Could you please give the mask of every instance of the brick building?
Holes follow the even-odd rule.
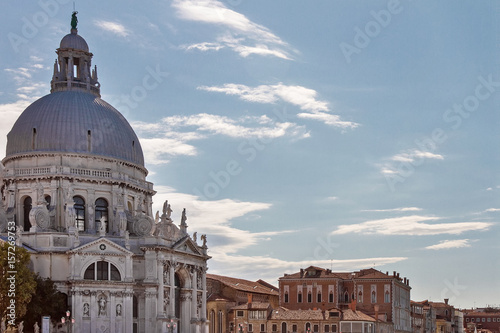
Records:
[[[464,310],[464,327],[467,333],[474,333],[475,329],[479,333],[487,330],[493,333],[500,333],[500,311],[498,310],[495,311],[481,312],[474,310]]]
[[[260,324],[264,322],[268,317],[272,309],[278,308],[278,289],[261,280],[255,282],[236,278],[211,274],[207,274],[207,311],[209,323],[209,333],[217,333],[234,332],[238,325],[251,319],[255,328],[255,332],[261,332],[256,329],[261,329]]]
[[[425,325],[425,321],[424,306],[423,302],[419,302],[411,301],[411,320],[412,332],[415,333],[424,333]]]
[[[280,301],[280,306],[293,310],[319,309],[324,310],[335,308],[342,310],[348,309],[351,303],[355,303],[355,309],[371,316],[382,322],[392,323],[395,332],[408,332],[412,331],[410,319],[410,289],[409,280],[401,277],[395,272],[391,275],[379,271],[372,268],[348,273],[337,273],[327,269],[311,266],[292,274],[286,274],[279,279]]]

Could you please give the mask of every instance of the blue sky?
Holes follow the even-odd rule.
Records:
[[[274,284],[281,275],[314,265],[341,271],[374,267],[382,271],[397,271],[410,279],[413,300],[450,298],[451,303],[462,308],[500,303],[499,218],[500,214],[499,139],[500,72],[499,67],[500,5],[493,1],[353,1],[174,0],[168,1],[76,1],[79,34],[86,39],[98,70],[102,97],[123,113],[139,135],[150,173],[147,179],[155,183],[154,211],[168,198],[178,221],[183,208],[187,208],[189,231],[208,234],[210,272],[248,279],[262,278]],[[55,53],[62,37],[69,32],[73,2],[65,0],[6,2],[1,14],[0,157],[5,155],[6,135],[17,117],[30,103],[49,92]]]

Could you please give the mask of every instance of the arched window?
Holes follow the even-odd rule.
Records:
[[[297,295],[297,301],[298,303],[302,303],[302,292],[299,291]]]
[[[322,297],[321,292],[318,292],[317,295],[317,302],[320,303],[322,302]]]
[[[376,292],[373,290],[371,293],[371,303],[376,303]]]
[[[83,198],[79,196],[75,196],[73,197],[74,203],[74,207],[76,215],[76,226],[79,231],[85,231],[85,202]]]
[[[216,311],[212,310],[211,309],[210,316],[211,329],[209,333],[215,333],[215,312]]]
[[[289,296],[288,292],[285,292],[284,295],[284,302],[287,303],[289,302]]]
[[[305,326],[305,331],[306,333],[310,333],[311,331],[311,325],[308,321]]]
[[[138,316],[138,301],[136,296],[134,294],[133,297],[133,318],[137,318]]]
[[[108,262],[104,261],[99,261],[90,265],[86,270],[84,274],[84,279],[89,280],[102,280],[121,281],[121,275],[119,271],[116,266]]]
[[[349,303],[349,295],[347,291],[345,291],[344,296],[344,303]]]
[[[281,333],[287,333],[287,326],[286,322],[282,322],[281,329]]]
[[[29,219],[29,214],[32,208],[32,201],[31,197],[26,197],[23,202],[23,230],[25,231],[29,231],[31,226]]]
[[[312,302],[312,294],[309,290],[307,297],[307,302],[310,303]]]
[[[218,333],[223,333],[223,315],[222,311],[219,311],[218,314]]]
[[[51,201],[51,197],[50,195],[46,195],[44,198],[47,204],[47,207],[46,205],[47,210],[50,210]]]
[[[109,232],[108,213],[108,203],[104,198],[100,198],[95,201],[95,216],[96,228],[99,229],[100,227],[101,219],[103,219],[106,224],[106,232]]]
[[[334,302],[334,295],[333,291],[330,291],[329,296],[329,302],[332,303]]]
[[[390,295],[389,291],[386,291],[384,295],[384,302],[386,303],[390,303]]]

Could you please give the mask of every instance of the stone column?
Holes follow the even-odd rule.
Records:
[[[201,312],[200,314],[201,320],[206,322],[207,311],[206,306],[206,296],[207,292],[206,283],[206,268],[202,268],[200,271],[200,272],[202,275],[202,303]]]
[[[110,292],[110,294],[107,312],[108,310],[108,316],[110,319],[110,323],[109,330],[112,332],[117,332],[116,327],[116,292]]]
[[[97,298],[97,292],[95,291],[91,291],[90,309],[91,325],[91,332],[96,332],[97,323],[98,311],[99,305],[98,307]]]
[[[198,320],[197,311],[197,268],[193,266],[192,271],[192,280],[191,284],[192,288],[191,313],[192,311],[191,316],[192,320]]]
[[[90,233],[95,234],[96,232],[95,215],[95,190],[93,189],[88,189],[87,192],[86,204],[87,208],[86,216],[87,222],[87,232]]]
[[[156,319],[157,315],[156,310],[156,301],[157,295],[156,288],[147,288],[145,294],[145,332],[155,332],[156,328]]]
[[[164,280],[163,278],[164,270],[163,266],[164,258],[162,254],[160,254],[157,263],[157,269],[158,287],[158,291],[157,312],[158,316],[163,317],[165,316],[164,307]]]
[[[124,329],[124,333],[132,333],[133,327],[133,292],[129,290],[126,290],[123,294],[122,312]]]
[[[169,270],[170,268],[170,308],[169,310],[171,317],[175,317],[175,301],[176,303],[175,296],[175,263],[171,260]]]

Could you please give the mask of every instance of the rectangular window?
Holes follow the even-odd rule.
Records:
[[[324,331],[325,333],[329,333],[329,330],[330,326],[329,325],[325,325],[324,327]]]
[[[252,324],[248,324],[248,330],[249,332],[253,332],[253,325]]]
[[[260,332],[265,332],[265,324],[261,324],[260,327]]]
[[[294,324],[292,326],[292,332],[297,332],[297,326],[298,325]]]
[[[277,332],[277,324],[272,324],[272,332]]]
[[[108,262],[102,261],[98,261],[97,264],[97,280],[108,280]]]
[[[297,296],[297,301],[298,303],[302,303],[302,293],[299,293]]]
[[[238,310],[237,313],[237,317],[243,317],[244,315],[244,311],[240,310]]]
[[[333,303],[334,301],[334,296],[333,292],[330,292],[329,297],[329,303]]]
[[[332,325],[332,331],[331,329],[332,333],[336,333],[337,331],[337,325]]]
[[[319,332],[319,325],[315,324],[313,327],[313,332]]]

